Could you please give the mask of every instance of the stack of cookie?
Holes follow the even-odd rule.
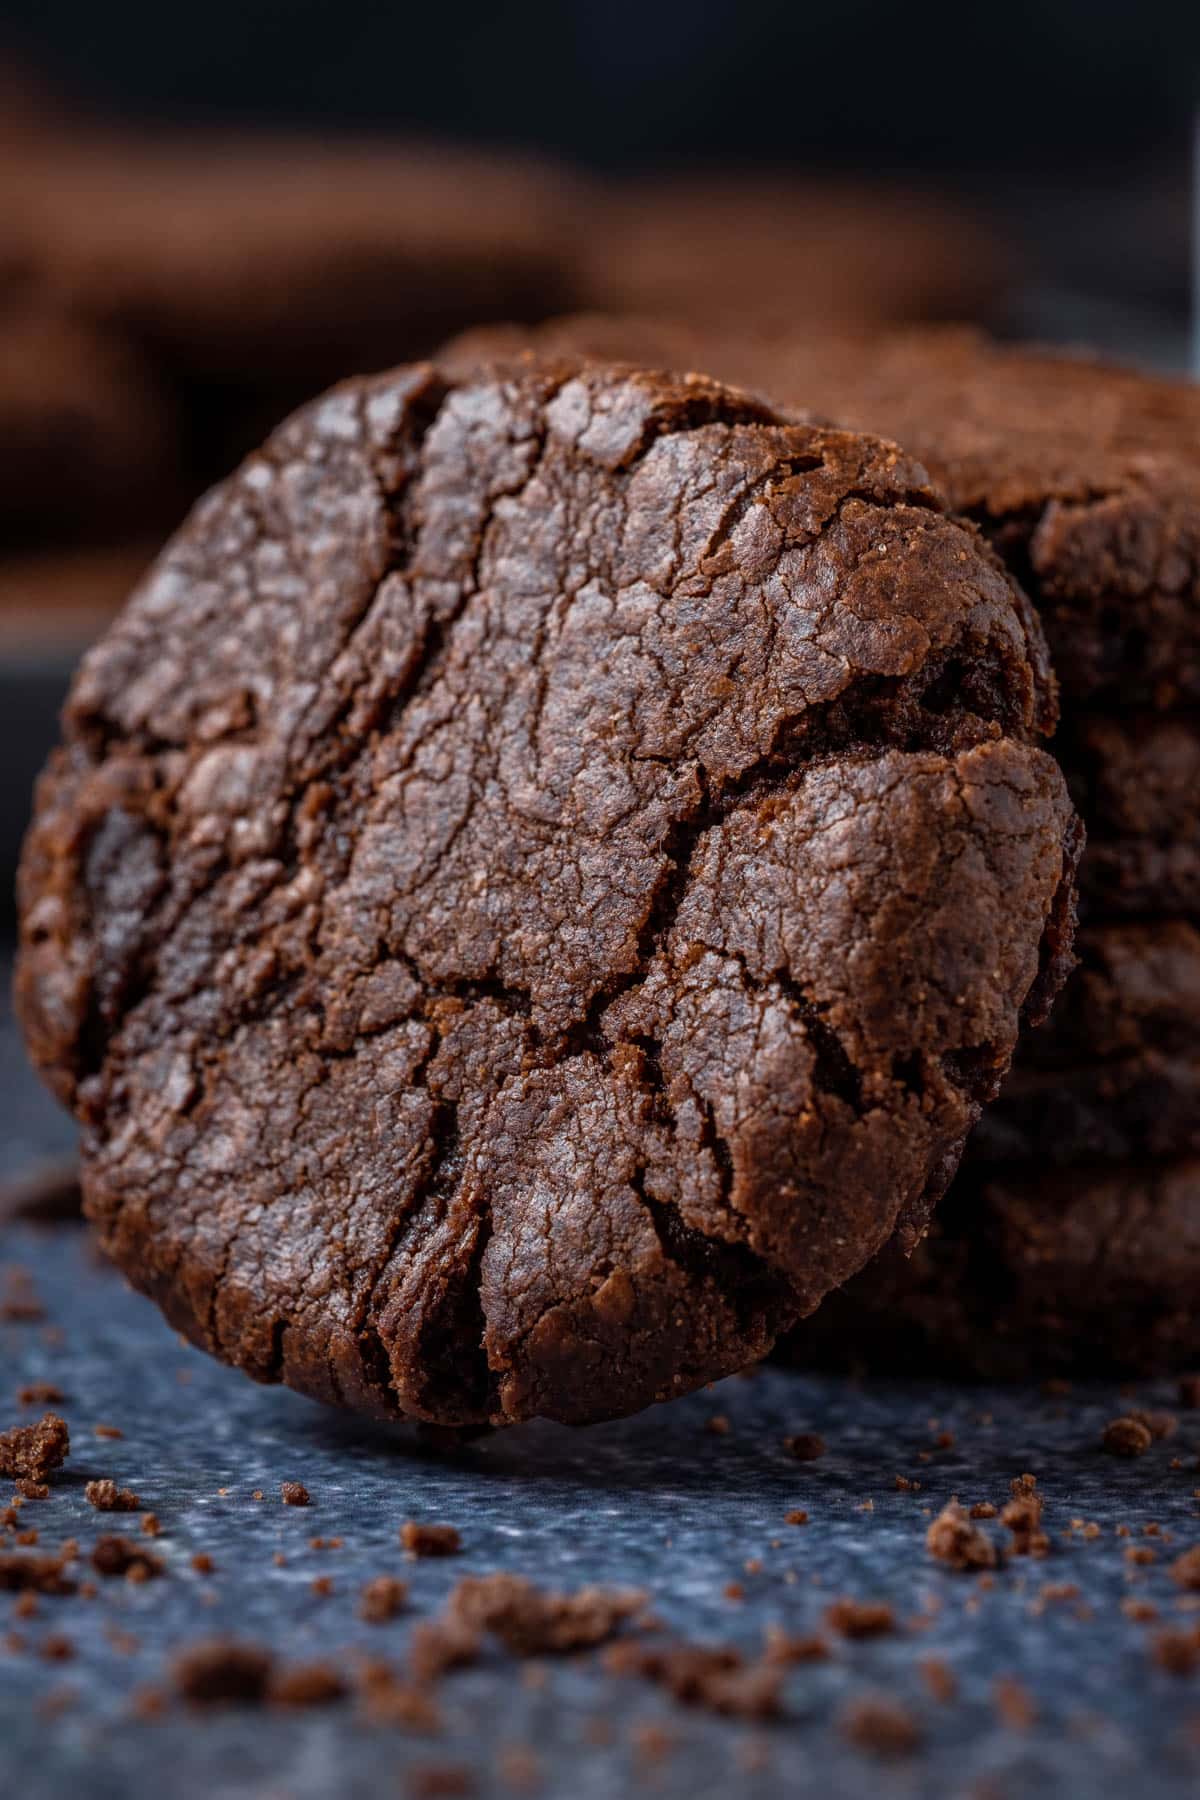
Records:
[[[538,335],[541,353],[571,345],[597,354],[704,368],[805,409],[890,435],[921,458],[957,510],[971,518],[1022,583],[1039,611],[1058,676],[1061,714],[1056,748],[1089,833],[1080,873],[1079,966],[1049,1024],[1025,1037],[1006,1089],[976,1131],[965,1167],[911,1261],[893,1247],[797,1333],[798,1354],[1011,1374],[1058,1368],[1150,1369],[1200,1356],[1200,808],[1200,389],[1076,359],[998,347],[967,330],[860,338],[807,336],[741,343],[654,323],[585,318],[558,322]],[[453,351],[474,358],[490,350],[483,333]],[[510,354],[518,339],[493,335],[491,351]]]

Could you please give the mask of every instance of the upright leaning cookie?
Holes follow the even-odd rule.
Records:
[[[890,1239],[918,1236],[1013,1048],[1020,1011],[1044,1008],[1069,959],[1074,817],[1055,763],[1031,741],[1048,710],[1035,627],[972,530],[945,518],[919,467],[879,440],[794,424],[718,384],[569,362],[448,378],[423,365],[339,389],[296,416],[198,509],[78,675],[23,858],[19,1007],[33,1057],[82,1122],[85,1199],[108,1251],[190,1337],[254,1375],[365,1410],[451,1422],[600,1418],[639,1407],[740,1366]]]

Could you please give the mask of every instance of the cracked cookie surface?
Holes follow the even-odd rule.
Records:
[[[426,365],[347,385],[301,411],[197,510],[77,676],[22,861],[18,1006],[33,1057],[82,1122],[85,1201],[109,1253],[190,1337],[254,1375],[361,1409],[459,1424],[544,1415],[577,1422],[628,1411],[742,1366],[892,1238],[915,1241],[1011,1056],[1021,1011],[1042,1012],[1069,964],[1075,821],[1057,766],[1032,741],[1051,711],[1036,626],[979,538],[945,516],[920,467],[881,441],[794,423],[715,382],[563,362],[449,377]]]

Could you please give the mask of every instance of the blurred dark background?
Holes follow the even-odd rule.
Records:
[[[0,717],[0,881],[4,883],[69,668],[190,503],[294,405],[340,376],[427,352],[464,326],[583,308],[676,314],[696,306],[723,320],[885,325],[964,319],[1004,335],[1084,345],[1171,372],[1189,362],[1194,117],[1200,104],[1200,4],[1195,0],[1027,0],[1001,7],[852,0],[821,6],[778,0],[564,0],[410,7],[353,0],[214,0],[187,10],[148,0],[0,0]]]
[[[1016,332],[1086,337],[1167,365],[1183,356],[1187,313],[1191,118],[1200,98],[1200,6],[1193,0],[1017,0],[1001,8],[931,2],[908,10],[877,0],[843,0],[835,6],[768,0],[535,0],[519,5],[402,6],[362,0],[215,0],[187,12],[146,0],[3,0],[0,44],[70,103],[126,120],[330,131],[389,131],[548,150],[594,170],[627,173],[700,162],[915,175],[967,192],[1001,218],[1030,256],[1027,284],[1007,323]]]
[[[546,147],[606,169],[689,155],[785,160],[843,157],[953,170],[1072,169],[1183,145],[1200,56],[1200,9],[1184,0],[1013,0],[1002,8],[937,2],[906,10],[877,0],[805,5],[802,0],[532,0],[520,5],[403,6],[352,0],[214,0],[188,11],[147,0],[7,0],[0,12],[11,47],[86,98],[160,119],[403,129]]]

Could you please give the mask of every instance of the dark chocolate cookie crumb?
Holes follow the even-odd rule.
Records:
[[[1012,1676],[1001,1676],[994,1682],[992,1693],[997,1712],[1002,1721],[1011,1731],[1026,1731],[1030,1729],[1036,1721],[1037,1713],[1035,1703],[1027,1688]]]
[[[629,1642],[611,1646],[605,1655],[605,1667],[615,1674],[639,1676],[665,1688],[680,1703],[724,1715],[760,1719],[776,1718],[780,1710],[784,1667],[764,1660],[749,1662],[735,1647],[680,1644],[658,1647]]]
[[[1152,1434],[1147,1425],[1133,1416],[1127,1415],[1112,1420],[1105,1426],[1101,1435],[1102,1446],[1109,1454],[1124,1458],[1134,1458],[1142,1455],[1152,1446]]]
[[[1015,1555],[1026,1555],[1036,1558],[1045,1557],[1051,1549],[1050,1539],[1042,1527],[1043,1500],[1036,1490],[1036,1478],[1028,1473],[1013,1479],[1011,1486],[1011,1497],[1000,1512],[1001,1521],[1012,1535],[1011,1551]]]
[[[873,1637],[889,1633],[896,1627],[893,1607],[885,1602],[865,1602],[843,1597],[832,1602],[826,1609],[824,1617],[829,1627],[840,1635],[856,1639]]]
[[[420,1622],[409,1635],[408,1662],[413,1678],[419,1683],[434,1683],[451,1670],[471,1665],[478,1659],[482,1646],[481,1633],[451,1612],[446,1612],[438,1618]]]
[[[896,1757],[910,1755],[920,1747],[923,1737],[919,1723],[910,1712],[898,1703],[881,1694],[861,1697],[850,1702],[843,1710],[839,1718],[839,1728],[844,1736],[858,1748],[882,1757]]]
[[[1179,1555],[1171,1564],[1170,1572],[1175,1582],[1180,1586],[1189,1590],[1200,1590],[1200,1544]]]
[[[21,1552],[0,1552],[0,1591],[59,1596],[75,1593],[77,1586],[75,1579],[65,1573],[71,1559],[61,1553],[54,1555],[33,1555]]]
[[[1151,1653],[1158,1666],[1170,1673],[1178,1675],[1190,1675],[1200,1664],[1200,1625],[1189,1628],[1167,1627],[1155,1634],[1151,1640]]]
[[[408,1773],[408,1793],[412,1800],[469,1800],[477,1791],[476,1779],[471,1769],[459,1764],[440,1763],[416,1766]]]
[[[922,1678],[931,1697],[941,1704],[949,1704],[956,1699],[959,1689],[958,1679],[954,1671],[942,1657],[926,1657],[920,1662],[919,1667]]]
[[[790,1666],[828,1659],[831,1654],[829,1641],[816,1632],[799,1635],[790,1634],[777,1624],[768,1624],[764,1637],[764,1660],[770,1663]]]
[[[96,1510],[108,1512],[134,1512],[140,1509],[141,1501],[130,1489],[119,1489],[113,1480],[105,1478],[88,1481],[85,1487],[85,1500]]]
[[[1174,1436],[1178,1429],[1178,1418],[1173,1414],[1165,1410],[1149,1411],[1138,1409],[1131,1412],[1128,1416],[1143,1424],[1150,1433],[1152,1438],[1157,1441],[1165,1440]]]
[[[293,1507],[307,1507],[310,1503],[310,1497],[307,1489],[303,1484],[288,1481],[281,1484],[281,1496],[284,1504]]]
[[[268,1698],[272,1705],[299,1709],[331,1704],[345,1697],[348,1691],[347,1683],[341,1672],[328,1663],[299,1664],[273,1675],[269,1681]]]
[[[545,1592],[521,1577],[500,1573],[482,1577],[469,1577],[458,1583],[448,1602],[449,1613],[475,1633],[489,1632],[513,1654],[522,1657],[573,1652],[605,1642],[644,1607],[647,1595],[638,1590],[619,1590],[588,1586],[571,1593]]]
[[[966,1511],[957,1501],[951,1500],[931,1523],[926,1533],[926,1546],[931,1556],[960,1571],[995,1568],[999,1560],[996,1546],[978,1527],[971,1524]]]
[[[107,1578],[122,1577],[137,1582],[162,1576],[166,1572],[161,1558],[129,1538],[113,1534],[100,1537],[91,1553],[91,1564],[97,1573]]]
[[[48,1382],[35,1382],[22,1387],[17,1394],[18,1404],[24,1407],[41,1405],[48,1407],[63,1403],[65,1397],[63,1393],[55,1384]]]
[[[191,1705],[207,1707],[234,1704],[260,1704],[265,1697],[273,1668],[273,1658],[267,1649],[229,1640],[216,1640],[195,1645],[176,1656],[172,1671],[174,1687],[179,1696]]]
[[[387,1623],[403,1610],[408,1601],[408,1583],[398,1578],[387,1575],[381,1575],[373,1578],[364,1585],[360,1596],[358,1612],[361,1619],[368,1623],[377,1624]]]
[[[69,1454],[70,1438],[67,1424],[58,1414],[48,1413],[36,1425],[18,1426],[0,1434],[0,1475],[18,1479],[26,1478],[36,1483],[43,1483],[47,1475],[61,1466]]]
[[[401,1525],[400,1541],[407,1554],[413,1558],[443,1557],[458,1553],[461,1548],[460,1532],[452,1526],[436,1524],[425,1524],[410,1520]]]

